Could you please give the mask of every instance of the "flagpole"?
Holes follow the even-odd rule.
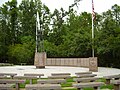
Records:
[[[37,38],[38,34],[37,29],[38,28],[37,25],[37,19],[36,22],[36,54],[38,51],[38,44],[37,40],[38,42],[38,36]]]
[[[94,7],[93,0],[92,1],[92,57],[94,57],[94,13],[95,15],[94,11]]]
[[[93,15],[92,18],[92,57],[94,57],[94,26]]]

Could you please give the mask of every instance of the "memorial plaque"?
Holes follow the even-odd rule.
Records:
[[[98,66],[97,61],[97,57],[92,58],[94,57],[89,57],[89,71],[98,72]]]
[[[36,67],[37,68],[45,68],[46,57],[46,53],[44,52],[40,52],[42,53],[35,53],[35,57],[34,64]]]

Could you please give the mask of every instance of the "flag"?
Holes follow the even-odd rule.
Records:
[[[93,0],[92,1],[92,17],[94,21],[95,19],[95,15],[94,8],[94,4]]]

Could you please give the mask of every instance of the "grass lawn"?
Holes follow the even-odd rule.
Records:
[[[78,90],[76,88],[72,87],[72,84],[75,83],[73,80],[74,77],[73,77],[71,78],[70,78],[66,80],[67,82],[66,83],[62,83],[61,85],[63,90]],[[108,89],[112,90],[113,89],[113,85],[104,85],[106,86],[102,86],[101,89]],[[20,88],[25,88],[25,84],[27,84],[31,83],[30,82],[29,80],[26,80],[26,83],[24,84],[20,84]],[[101,77],[100,79],[96,81],[100,82],[105,82],[106,80],[102,78]],[[93,88],[84,88],[84,90],[93,90]],[[35,84],[37,83],[37,79],[35,79],[35,81],[34,79],[32,83]],[[42,79],[46,79],[48,78],[44,78]]]

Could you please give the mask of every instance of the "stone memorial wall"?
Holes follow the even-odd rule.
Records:
[[[37,68],[45,68],[45,66],[65,66],[80,67],[84,67],[89,68],[89,71],[93,71],[97,72],[98,70],[97,57],[92,58],[94,57],[84,58],[48,58],[46,57],[46,53],[44,52],[40,53],[35,53],[35,57],[34,64],[36,67]]]
[[[95,57],[96,58],[89,57],[91,58],[47,58],[46,62],[46,66],[68,66],[81,67],[85,67],[90,69],[90,71],[96,71],[94,72],[98,71],[98,69],[97,58]]]
[[[79,66],[83,67],[87,67],[88,69],[89,65],[89,58],[47,58],[46,63],[47,66],[78,66],[79,68]]]

